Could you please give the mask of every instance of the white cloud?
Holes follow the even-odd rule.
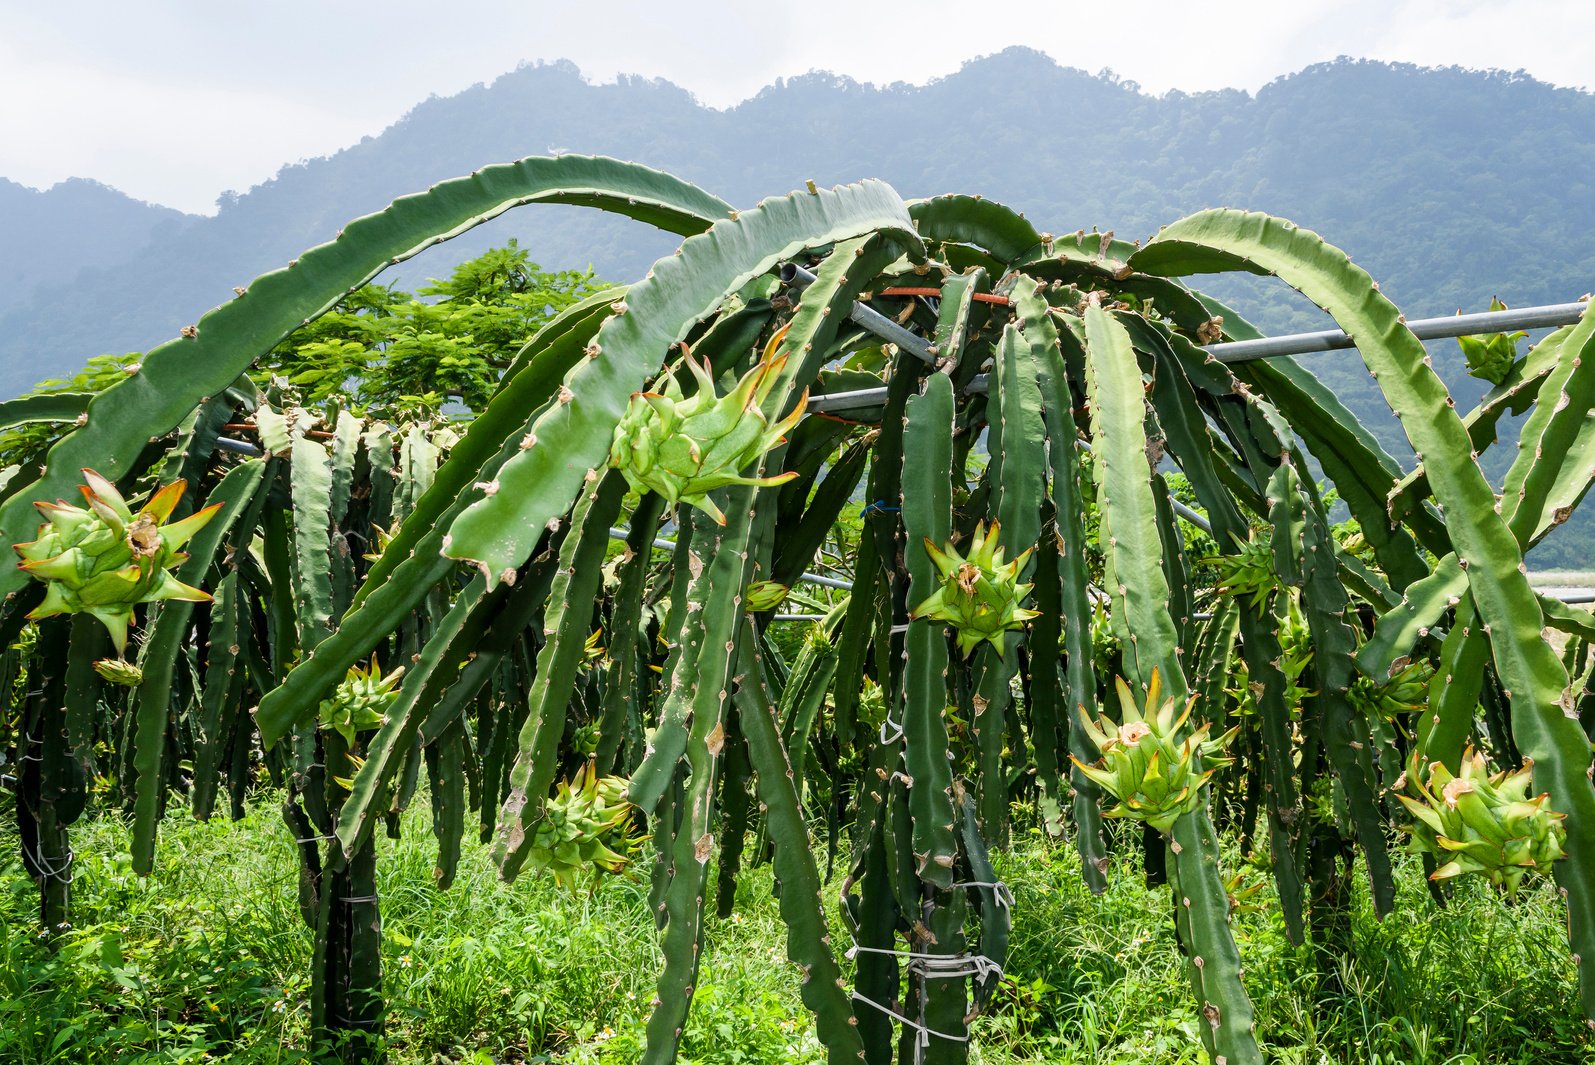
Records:
[[[1275,77],[1342,54],[1424,64],[1523,69],[1554,84],[1586,86],[1595,67],[1595,5],[1567,0],[1212,0],[1208,3],[1149,0],[1138,5],[995,4],[982,7],[942,0],[923,0],[912,6],[817,0],[775,5],[614,0],[600,7],[504,0],[388,0],[379,7],[298,0],[226,8],[196,0],[84,1],[7,11],[0,46],[0,175],[40,187],[72,175],[94,177],[142,198],[204,212],[223,188],[247,189],[285,163],[330,152],[380,130],[427,96],[451,94],[532,60],[572,59],[595,81],[630,72],[673,80],[713,106],[730,106],[777,78],[823,68],[875,83],[923,81],[955,71],[966,59],[1021,43],[1088,71],[1111,68],[1151,92],[1259,87]]]

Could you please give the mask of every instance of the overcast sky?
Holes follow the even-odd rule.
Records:
[[[195,212],[210,212],[219,191],[248,189],[290,162],[329,153],[383,129],[428,95],[449,95],[535,60],[571,59],[595,82],[629,72],[669,79],[716,108],[734,105],[774,79],[823,68],[868,82],[923,81],[953,72],[967,59],[1022,43],[1091,73],[1108,67],[1153,93],[1235,87],[1253,91],[1279,75],[1341,55],[1438,65],[1521,70],[1559,86],[1595,87],[1595,3],[1583,0],[1147,0],[1134,4],[1052,2],[978,4],[925,0],[910,4],[823,0],[724,4],[690,0],[553,4],[534,0],[378,0],[277,0],[245,5],[206,0],[8,0],[0,8],[0,176],[39,188],[73,175],[95,178],[137,197]]]

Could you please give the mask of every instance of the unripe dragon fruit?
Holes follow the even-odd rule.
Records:
[[[1249,597],[1252,606],[1260,617],[1266,612],[1270,597],[1282,587],[1276,572],[1270,531],[1253,529],[1249,539],[1243,540],[1231,534],[1237,548],[1234,553],[1212,555],[1201,560],[1212,565],[1218,570],[1217,591],[1236,598]]]
[[[790,586],[771,581],[752,581],[744,592],[743,605],[745,612],[758,613],[774,609],[790,594]]]
[[[1423,766],[1415,751],[1403,782],[1417,797],[1397,793],[1397,797],[1417,821],[1405,829],[1412,835],[1412,850],[1434,856],[1445,862],[1430,875],[1439,880],[1469,873],[1480,873],[1495,885],[1513,893],[1530,873],[1549,874],[1553,862],[1565,856],[1565,814],[1550,809],[1548,793],[1528,799],[1532,761],[1515,771],[1490,774],[1484,756],[1469,747],[1463,754],[1458,774],[1453,775],[1442,762],[1429,763],[1426,783],[1422,778]]]
[[[549,871],[559,886],[573,888],[583,876],[596,868],[615,874],[626,868],[633,842],[628,835],[632,808],[627,799],[628,782],[618,777],[599,778],[592,763],[585,765],[571,781],[561,782],[554,798],[548,802],[536,827],[528,861],[533,867]]]
[[[1416,659],[1405,663],[1382,681],[1358,673],[1347,692],[1348,700],[1353,707],[1371,719],[1394,722],[1400,719],[1402,715],[1419,710],[1426,704],[1434,669],[1426,660]]]
[[[220,503],[203,509],[178,522],[166,523],[187,486],[181,479],[157,490],[135,514],[113,484],[93,470],[84,469],[82,490],[87,509],[61,501],[35,503],[46,519],[34,541],[13,546],[22,559],[19,567],[46,585],[44,601],[27,616],[35,620],[61,614],[87,613],[105,625],[119,654],[124,652],[135,605],[163,600],[209,601],[209,594],[180,582],[169,572],[189,557],[178,549],[214,517]]]
[[[349,746],[353,747],[358,732],[379,728],[387,722],[387,713],[398,696],[398,684],[405,670],[401,665],[386,675],[382,675],[374,655],[368,666],[352,665],[330,699],[323,700],[318,706],[319,727],[339,732]]]
[[[140,667],[133,663],[120,658],[95,660],[93,667],[97,675],[111,684],[124,687],[135,688],[142,683],[143,673]]]
[[[1122,719],[1116,724],[1105,716],[1093,721],[1081,710],[1084,728],[1103,758],[1093,766],[1072,758],[1081,771],[1119,801],[1117,806],[1105,811],[1105,816],[1138,819],[1167,834],[1179,817],[1200,807],[1204,801],[1201,791],[1216,770],[1230,763],[1221,753],[1236,734],[1236,728],[1216,739],[1207,739],[1211,724],[1204,724],[1181,739],[1179,734],[1192,713],[1195,695],[1179,710],[1173,697],[1161,700],[1161,679],[1155,668],[1150,678],[1143,709],[1123,679],[1115,680]]]
[[[956,629],[958,650],[967,658],[981,641],[988,641],[1002,654],[1005,632],[1022,629],[1026,621],[1039,616],[1039,612],[1020,607],[1033,585],[1019,582],[1019,575],[1034,549],[1027,549],[1011,562],[1004,565],[1004,550],[998,546],[999,523],[993,521],[988,528],[984,523],[977,525],[966,557],[950,544],[943,550],[927,537],[923,546],[942,578],[942,585],[909,613],[912,620],[926,618],[945,622]]]
[[[686,399],[673,376],[666,379],[662,392],[634,393],[615,431],[608,464],[620,470],[634,490],[657,492],[671,503],[683,502],[701,509],[723,525],[726,517],[708,497],[708,492],[731,485],[773,486],[797,476],[795,472],[760,478],[740,475],[783,439],[804,413],[805,390],[790,415],[771,426],[760,408],[780,378],[787,356],[773,356],[785,334],[784,328],[771,338],[761,358],[726,396],[719,397],[708,368],[687,353],[685,363],[699,385],[693,396]]]

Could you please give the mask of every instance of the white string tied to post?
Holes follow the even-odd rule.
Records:
[[[71,872],[75,859],[75,851],[69,846],[64,854],[52,856],[43,855],[41,844],[34,844],[31,856],[35,867],[39,872],[40,879],[71,885],[75,875]]]
[[[983,981],[992,976],[1000,979],[1003,975],[1002,967],[986,956],[976,953],[965,953],[954,955],[919,955],[912,958],[908,967],[911,972],[925,979],[959,979],[970,977]]]
[[[907,959],[909,972],[926,979],[952,979],[972,976],[982,980],[994,975],[1000,978],[1003,974],[1001,966],[991,959],[979,953],[939,954],[862,946],[854,942],[846,953],[847,960],[854,960],[860,952]],[[942,1036],[951,1039],[957,1037]]]
[[[1009,913],[1011,921],[1012,908],[1015,901],[1012,891],[1004,881],[964,881],[951,883],[950,888],[983,888],[992,890],[997,905]]]
[[[861,1002],[894,1019],[903,1025],[916,1031],[915,1045],[917,1049],[927,1049],[931,1035],[950,1042],[969,1043],[969,1034],[955,1035],[932,1029],[909,1018],[904,1015],[861,994],[855,990],[851,994],[852,999]]]

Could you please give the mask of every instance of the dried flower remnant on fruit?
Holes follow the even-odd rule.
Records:
[[[47,586],[43,601],[27,617],[36,620],[62,614],[88,613],[105,625],[119,654],[124,651],[135,605],[165,600],[209,601],[209,594],[182,583],[170,572],[189,557],[179,549],[213,518],[221,504],[209,506],[177,522],[167,522],[187,486],[181,479],[154,492],[136,514],[111,481],[88,469],[83,469],[85,509],[61,501],[34,504],[46,518],[34,541],[13,546],[21,557],[20,568]]]
[[[1006,632],[1022,629],[1026,622],[1040,615],[1036,611],[1021,607],[1033,585],[1019,582],[1019,576],[1034,549],[1029,547],[1011,562],[1004,562],[1004,549],[998,546],[999,523],[977,525],[966,557],[951,544],[942,549],[926,537],[924,547],[943,583],[911,611],[910,618],[943,621],[957,630],[958,650],[967,658],[981,641],[987,641],[1001,654]]]

